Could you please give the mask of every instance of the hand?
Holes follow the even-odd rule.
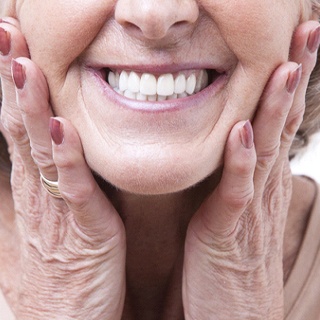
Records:
[[[310,39],[318,26],[317,22],[307,22],[297,28],[292,44],[292,58],[294,62],[287,62],[277,68],[266,87],[252,125],[245,121],[236,124],[231,131],[225,148],[224,165],[221,181],[216,189],[202,205],[190,223],[186,239],[183,278],[183,301],[186,320],[195,319],[283,319],[283,242],[286,219],[291,198],[291,174],[289,164],[289,149],[302,120],[305,107],[305,96],[309,78],[316,61],[316,51],[312,48]]]
[[[125,293],[125,230],[119,215],[100,189],[85,161],[79,136],[70,122],[62,118],[54,118],[49,103],[49,93],[45,79],[38,67],[28,57],[28,49],[16,20],[9,18],[0,24],[2,35],[0,48],[7,48],[0,57],[0,72],[2,81],[3,99],[1,114],[2,130],[11,146],[12,173],[11,182],[14,207],[14,224],[0,224],[0,231],[0,284],[17,319],[121,319]],[[54,198],[46,192],[40,182],[40,172],[46,178],[58,182],[62,198]],[[0,222],[8,215],[8,208],[0,206]]]

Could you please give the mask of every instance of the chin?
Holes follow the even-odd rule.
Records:
[[[94,163],[89,165],[101,178],[120,190],[134,194],[145,195],[159,195],[179,192],[189,188],[199,183],[207,177],[218,167],[218,162],[215,166],[213,161],[208,163],[189,161],[184,162],[176,160],[164,163],[163,160],[157,159],[139,160],[121,161],[117,161],[112,164],[105,165]]]

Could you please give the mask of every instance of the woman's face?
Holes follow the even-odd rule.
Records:
[[[252,118],[269,76],[278,65],[287,60],[292,34],[300,18],[300,4],[298,0],[137,0],[17,0],[16,11],[29,46],[32,59],[39,65],[47,78],[51,94],[51,101],[55,114],[69,119],[77,129],[82,141],[87,161],[91,168],[108,181],[120,188],[139,193],[162,193],[182,190],[200,181],[209,175],[221,164],[224,147],[230,129],[237,121]],[[199,92],[192,94],[194,81]],[[128,85],[130,90],[119,94],[115,90],[123,91]],[[124,71],[129,75],[133,72],[128,83]],[[159,97],[160,101],[142,101],[138,99],[154,100]],[[187,90],[191,95],[183,98]]]

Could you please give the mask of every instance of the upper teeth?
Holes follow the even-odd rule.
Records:
[[[157,79],[155,75],[148,73],[144,73],[140,75],[134,71],[128,72],[127,71],[115,72],[110,71],[108,75],[108,82],[113,89],[119,93],[129,98],[139,100],[159,101],[179,98],[194,94],[205,88],[208,84],[208,73],[204,70],[199,71],[195,71],[187,76],[185,74],[181,73],[174,75],[170,73],[160,75]]]

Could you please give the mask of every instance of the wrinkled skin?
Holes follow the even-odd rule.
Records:
[[[292,34],[304,10],[310,16],[310,8],[300,9],[300,1],[275,1],[270,2],[251,0],[242,1],[241,7],[237,1],[187,0],[163,1],[160,6],[157,1],[134,0],[108,1],[83,0],[79,2],[65,1],[18,0],[16,11],[33,60],[43,72],[48,82],[54,113],[71,121],[79,133],[89,166],[117,187],[134,193],[155,194],[180,191],[197,183],[209,175],[220,165],[226,140],[231,128],[237,121],[251,119],[268,80],[275,68],[287,61]],[[93,79],[90,67],[110,65],[122,69],[140,69],[148,65],[171,70],[174,65],[179,69],[221,68],[228,73],[228,82],[218,94],[211,94],[197,102],[197,108],[187,108],[182,111],[157,114],[136,112],[128,108],[123,108],[108,95],[104,95]]]
[[[313,20],[298,26],[292,40],[290,62],[286,62],[291,36],[264,70],[244,62],[236,64],[234,77],[230,80],[228,90],[234,89],[222,113],[218,115],[214,127],[218,137],[211,136],[201,147],[209,150],[217,143],[216,156],[208,152],[203,162],[193,161],[196,167],[183,168],[184,172],[194,170],[201,164],[207,164],[200,175],[174,186],[175,191],[197,182],[217,168],[223,155],[223,168],[221,178],[208,187],[205,182],[192,190],[171,195],[174,202],[181,201],[183,206],[176,205],[184,214],[180,227],[185,229],[186,239],[182,236],[183,247],[163,255],[163,246],[167,243],[174,247],[171,216],[169,196],[159,196],[162,206],[143,197],[121,193],[118,197],[99,187],[90,170],[94,169],[107,179],[119,186],[124,182],[111,175],[111,171],[119,173],[116,165],[126,163],[132,154],[126,153],[124,158],[117,158],[117,153],[101,154],[107,135],[103,130],[96,134],[103,126],[97,120],[94,127],[87,123],[81,111],[78,116],[74,115],[78,101],[69,101],[66,91],[71,93],[75,90],[67,85],[74,83],[79,59],[73,60],[81,53],[69,51],[70,55],[63,60],[56,51],[44,52],[37,47],[42,45],[36,32],[33,40],[27,21],[23,17],[23,3],[30,5],[29,1],[21,1],[21,23],[9,18],[0,26],[11,34],[11,49],[8,55],[0,56],[0,71],[3,85],[2,130],[9,142],[13,167],[11,183],[13,196],[4,178],[0,189],[8,195],[6,205],[1,206],[1,219],[7,223],[1,223],[1,284],[17,319],[160,319],[234,319],[238,318],[267,319],[283,319],[283,246],[284,232],[291,195],[291,174],[289,169],[288,152],[294,136],[302,120],[307,83],[316,58],[316,52],[310,52],[307,46],[308,40],[319,24]],[[143,300],[142,285],[156,274],[156,268],[145,266],[144,262],[152,263],[146,253],[156,252],[161,260],[175,262],[177,254],[184,257],[177,261],[178,277],[183,281],[177,294],[165,298],[170,302]],[[59,187],[64,199],[55,199],[45,193],[39,181],[39,170],[50,179],[59,178]],[[11,62],[13,56],[24,67],[27,81],[22,89],[17,89],[12,79]],[[61,144],[55,144],[48,130],[49,119],[55,114],[63,129],[63,140]],[[151,184],[154,174],[146,167],[146,179],[141,182],[140,191],[163,192],[163,186]],[[144,150],[152,153],[160,147],[152,141],[158,133],[154,130],[149,141],[138,141],[134,148],[148,148],[152,144],[156,149]],[[177,148],[184,134],[193,135],[188,126],[185,133],[181,128],[167,142]],[[241,93],[261,76],[258,89],[249,95]],[[83,55],[89,55],[102,38],[98,37]],[[133,239],[139,239],[139,232],[147,248],[137,247]],[[89,36],[84,46],[91,41],[92,35],[82,28],[79,37]],[[158,238],[152,242],[146,230],[156,230]],[[190,210],[184,208],[189,200],[184,199],[185,194],[195,201]],[[167,171],[176,154],[169,152],[172,157],[163,162]],[[57,48],[65,55],[65,51],[51,40],[47,50]],[[136,216],[137,200],[146,215]],[[232,60],[241,57],[241,52],[228,51]],[[212,100],[215,105],[226,98],[225,93]],[[106,172],[98,159],[103,159],[111,166]],[[198,135],[204,134],[212,130],[211,126],[199,129]],[[247,72],[253,76],[236,86]],[[154,37],[155,30],[146,30],[144,36]],[[133,133],[142,121],[134,118]],[[174,167],[173,177],[177,178],[181,169]],[[144,276],[140,280],[137,265],[143,269]],[[154,296],[164,298],[165,294],[153,290]],[[304,69],[300,80],[298,69],[301,62]],[[102,140],[90,142],[87,136],[96,138],[102,136]],[[65,65],[58,65],[54,59],[65,61]],[[191,147],[186,152],[197,152],[191,142]],[[245,119],[252,117],[252,129]],[[125,173],[132,172],[132,166],[126,166]],[[248,104],[248,108],[237,109],[236,106]],[[161,242],[156,248],[147,244]],[[95,19],[96,29],[102,21]],[[69,77],[64,78],[66,69],[70,72]],[[173,273],[161,271],[170,278]],[[137,185],[128,183],[128,190]],[[171,178],[160,176],[168,183]],[[26,41],[19,29],[24,29]],[[146,159],[137,157],[144,165]],[[165,230],[163,238],[158,229]],[[179,281],[173,282],[172,286],[179,286]],[[234,47],[240,49],[239,43],[235,42]],[[294,81],[298,86],[287,86]],[[264,65],[262,58],[256,62]],[[113,134],[120,134],[114,127]],[[127,2],[118,1],[119,6]],[[73,33],[71,39],[78,40]],[[192,191],[202,193],[196,196]]]

